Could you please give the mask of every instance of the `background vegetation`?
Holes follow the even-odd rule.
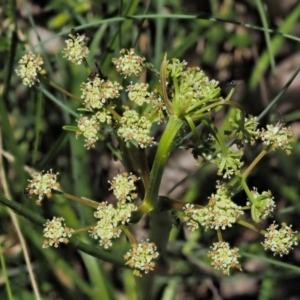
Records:
[[[166,51],[168,56],[186,60],[190,66],[201,66],[210,77],[219,80],[225,96],[231,84],[239,84],[233,99],[244,106],[247,113],[258,115],[278,96],[285,92],[268,113],[261,116],[260,124],[275,123],[281,119],[292,126],[298,140],[300,132],[300,75],[296,76],[287,90],[282,89],[300,65],[300,2],[295,0],[279,1],[242,0],[180,1],[173,0],[141,1],[91,1],[54,0],[44,1],[10,1],[0,6],[0,89],[2,96],[0,100],[0,171],[1,193],[47,218],[57,215],[64,216],[70,226],[76,228],[93,222],[92,210],[71,204],[58,196],[38,207],[23,194],[29,168],[59,172],[61,185],[66,192],[100,201],[112,199],[108,182],[123,167],[114,159],[105,145],[98,142],[95,149],[87,151],[83,146],[83,140],[63,130],[62,125],[75,124],[77,103],[42,85],[37,89],[29,89],[23,86],[14,71],[21,56],[28,50],[42,54],[49,77],[71,92],[79,95],[80,83],[86,80],[86,70],[69,64],[62,56],[61,51],[71,27],[89,36],[90,66],[96,59],[104,74],[112,78],[116,75],[110,60],[121,48],[135,46],[138,52],[158,68]],[[168,261],[158,271],[154,292],[156,299],[300,299],[300,249],[295,249],[288,257],[276,258],[262,250],[260,237],[251,231],[235,226],[225,234],[226,240],[240,248],[243,256],[243,273],[235,272],[231,277],[224,277],[210,267],[206,254],[214,238],[211,232],[188,232],[181,226],[172,229],[168,251]],[[20,227],[28,248],[31,263],[42,299],[137,299],[134,279],[130,270],[117,267],[76,250],[73,246],[43,250],[41,229],[18,216]],[[250,176],[249,181],[260,190],[271,189],[277,204],[275,219],[279,222],[285,221],[300,231],[300,193],[300,145],[297,141],[290,157],[279,151],[269,154]],[[6,207],[0,206],[0,242],[1,248],[0,299],[8,299],[7,287],[16,299],[35,299],[14,219]],[[210,167],[196,168],[189,150],[182,149],[172,156],[164,175],[161,193],[186,201],[203,204],[215,188],[216,170]],[[216,126],[224,127],[231,110],[216,115]],[[147,235],[147,220],[136,225],[136,233],[142,237]],[[112,250],[124,253],[127,242],[124,238]],[[258,149],[248,148],[245,161],[251,161]],[[235,199],[238,204],[246,196],[241,194]],[[158,127],[154,133],[159,138],[161,131]],[[149,158],[153,156],[155,149],[150,149]],[[183,184],[175,186],[181,179]]]

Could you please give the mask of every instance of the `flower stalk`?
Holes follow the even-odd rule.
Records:
[[[179,119],[174,115],[170,116],[170,117],[166,127],[159,143],[157,151],[155,157],[150,175],[149,186],[146,192],[141,209],[145,207],[145,206],[149,209],[148,212],[157,206],[159,188],[161,180],[166,163],[171,151],[175,141],[175,139],[179,131],[182,127],[184,125],[184,121]]]

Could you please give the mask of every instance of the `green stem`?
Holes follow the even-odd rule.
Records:
[[[180,200],[169,198],[171,197],[163,196],[159,196],[159,202],[162,209],[166,210],[183,211],[186,203]],[[200,208],[203,206],[200,206],[196,205],[196,208]]]
[[[263,235],[264,235],[268,232],[262,229],[257,228],[256,226],[245,221],[240,219],[238,219],[237,222],[239,224],[250,229],[259,233]]]
[[[177,118],[176,116],[172,115],[170,117],[166,127],[159,143],[158,147],[152,168],[150,175],[149,187],[146,193],[144,201],[140,207],[142,211],[148,212],[155,208],[157,204],[158,198],[158,194],[162,176],[168,158],[175,138],[178,132],[184,124],[184,121]]]
[[[185,115],[185,118],[190,127],[190,129],[191,129],[195,139],[196,144],[200,145],[201,143],[200,137],[199,136],[195,125],[192,119],[189,115]]]
[[[44,76],[40,76],[39,78],[45,83],[59,91],[63,94],[64,94],[69,97],[81,103],[82,103],[82,99],[70,93],[52,81],[48,79],[48,78]]]
[[[246,179],[250,173],[258,163],[267,153],[269,149],[266,146],[266,148],[262,150],[259,154],[246,169],[245,169],[241,175],[241,177],[236,177],[230,182],[230,186],[235,190],[235,194],[239,192],[240,190],[240,185],[238,186],[236,185],[240,183],[240,180],[246,180]],[[251,199],[250,197],[249,199]]]
[[[85,232],[91,229],[97,225],[97,223],[90,225],[77,229],[73,231],[72,235],[79,234],[83,232]]]
[[[241,183],[241,184],[248,197],[249,201],[253,204],[255,203],[255,201],[251,192],[244,178],[243,180],[242,178]]]
[[[264,150],[262,150],[259,154],[252,162],[248,167],[242,174],[242,178],[245,179],[246,179],[249,174],[252,170],[258,163],[267,153],[268,152],[265,148]]]
[[[7,272],[7,270],[4,257],[4,252],[1,245],[2,243],[1,241],[0,246],[0,264],[2,272],[3,281],[5,282],[6,291],[7,295],[8,298],[6,299],[12,300],[14,299],[13,295],[11,291],[10,284]]]
[[[113,116],[116,121],[120,121],[121,117],[111,106],[107,105],[107,107],[106,107],[108,110]]]
[[[124,225],[121,225],[119,226],[128,239],[131,245],[136,244],[138,244],[136,237],[134,236],[128,228],[128,227]]]
[[[222,233],[220,229],[218,229],[217,232],[218,241],[221,242],[223,241]]]
[[[66,198],[76,202],[81,203],[90,207],[97,209],[98,205],[99,207],[99,202],[97,202],[93,200],[83,197],[77,197],[73,195],[65,193],[62,193],[62,197],[63,196]]]
[[[205,119],[203,119],[202,122],[211,132],[218,142],[218,144],[220,147],[221,151],[225,158],[227,156],[227,152],[228,152],[226,144],[225,145],[224,140],[221,135],[219,131],[213,122],[209,122]]]
[[[90,68],[88,63],[86,59],[87,58],[83,58],[83,64],[86,69],[87,73],[90,74],[91,72],[91,68]]]
[[[194,113],[190,106],[189,109],[189,113],[190,113],[193,120],[200,120],[207,115],[211,114],[211,113],[213,110],[215,114],[217,112],[220,110],[217,110],[218,106],[221,110],[224,105],[235,107],[240,110],[243,114],[245,117],[245,112],[242,106],[237,103],[233,101],[228,100],[221,100],[217,102],[215,102],[206,106],[205,107],[198,110],[194,109]]]

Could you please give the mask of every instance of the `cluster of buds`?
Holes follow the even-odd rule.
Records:
[[[222,99],[220,96],[220,91],[219,82],[215,80],[210,80],[199,67],[186,68],[187,63],[184,61],[180,61],[177,59],[173,59],[166,64],[166,77],[167,83],[169,80],[176,82],[176,89],[170,89],[170,97],[172,101],[171,107],[177,115],[181,117],[187,115],[194,121],[202,118],[206,114],[211,113],[212,104],[219,103]]]
[[[150,101],[150,93],[148,90],[149,85],[145,83],[137,83],[133,84],[131,81],[131,84],[128,86],[127,87],[126,91],[128,92],[128,96],[130,100],[136,104],[136,105],[141,106],[146,103],[149,103]]]
[[[211,81],[199,67],[189,67],[183,72],[182,72],[180,77],[181,83],[179,87],[179,94],[182,99],[187,99],[192,104],[196,104],[203,108],[212,102],[220,100],[219,96],[220,92],[219,82],[213,79]]]
[[[187,63],[185,60],[181,61],[179,59],[173,58],[168,64],[166,68],[166,70],[167,76],[172,77],[174,77],[179,78],[184,72],[186,68],[187,64]]]

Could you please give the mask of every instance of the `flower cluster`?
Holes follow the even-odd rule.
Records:
[[[181,61],[179,59],[173,58],[168,64],[166,70],[166,75],[170,77],[178,77],[182,76],[183,72],[184,72],[187,65],[187,63],[185,60]]]
[[[189,229],[193,231],[199,227],[199,224],[205,227],[206,229],[211,228],[216,230],[220,228],[224,230],[227,227],[231,227],[233,223],[235,223],[237,219],[243,212],[240,206],[236,205],[231,199],[226,189],[222,184],[218,182],[216,194],[212,194],[209,198],[209,202],[207,206],[199,209],[196,209],[194,205],[189,203],[185,205],[184,210],[185,215],[184,220],[188,224]]]
[[[298,232],[292,230],[292,225],[288,226],[286,223],[282,223],[280,229],[277,229],[279,225],[274,222],[271,224],[267,230],[267,233],[263,236],[265,236],[265,240],[262,244],[265,250],[269,249],[270,250],[275,253],[274,254],[274,255],[278,254],[281,256],[288,253],[294,248],[292,247],[298,245],[297,241],[297,237],[294,235]]]
[[[133,47],[128,50],[129,49],[121,49],[120,51],[121,57],[112,59],[112,63],[115,64],[117,72],[124,76],[125,78],[128,76],[135,75],[133,76],[138,76],[142,70],[144,60],[146,59],[144,58],[136,55]]]
[[[28,85],[30,87],[39,83],[39,81],[37,77],[39,73],[43,73],[44,72],[41,67],[43,63],[43,61],[41,57],[30,52],[26,54],[19,60],[19,65],[17,69],[15,70],[17,75],[21,77],[24,85]]]
[[[69,33],[69,39],[65,40],[66,46],[67,47],[63,49],[64,58],[65,56],[71,63],[75,64],[80,65],[83,59],[88,55],[89,51],[89,50],[86,46],[84,41],[86,37],[85,33],[81,35],[75,33],[71,33],[70,35]]]
[[[130,221],[131,213],[138,208],[133,204],[119,204],[116,208],[111,204],[106,203],[108,202],[104,202],[99,204],[97,211],[93,214],[96,218],[100,219],[97,223],[97,225],[93,227],[90,231],[91,236],[95,239],[99,239],[99,244],[106,249],[112,246],[112,239],[118,238],[122,232],[120,226],[126,224]]]
[[[197,67],[185,69],[185,62],[180,63],[178,60],[174,60],[167,65],[167,75],[173,79],[174,77],[178,77],[178,88],[171,90],[171,97],[176,113],[180,114],[184,113],[187,114],[195,120],[200,119],[206,113],[210,112],[211,108],[210,104],[220,101],[220,91],[219,82],[215,80],[210,80],[201,69]]]
[[[108,80],[100,79],[98,75],[94,77],[89,77],[87,83],[82,83],[81,88],[82,93],[81,98],[85,107],[90,110],[95,109],[101,109],[108,99],[112,99],[120,97],[120,92],[122,88],[118,82],[112,82]]]
[[[251,205],[252,216],[253,214],[254,216],[254,221],[258,222],[262,219],[266,219],[274,210],[276,206],[274,200],[270,191],[263,191],[260,195],[256,189],[255,186],[251,192],[255,203],[247,202],[247,205]]]
[[[46,224],[44,224],[43,236],[46,238],[43,243],[43,248],[48,248],[49,246],[53,246],[57,248],[60,243],[62,243],[66,244],[70,241],[67,239],[71,237],[74,230],[72,228],[66,227],[66,225],[64,222],[64,218],[60,217],[60,218],[53,217],[52,221],[48,220],[47,220]]]
[[[119,203],[123,203],[124,204],[129,201],[130,203],[132,200],[137,198],[137,194],[132,191],[136,191],[135,183],[136,181],[140,179],[140,178],[136,176],[131,173],[124,172],[121,174],[116,175],[118,176],[113,177],[113,180],[108,182],[112,185],[111,186],[110,190],[113,190],[113,192],[116,197],[119,201]]]
[[[252,145],[254,144],[256,139],[258,138],[260,133],[256,126],[258,126],[257,117],[250,115],[249,116],[244,118],[240,110],[235,114],[235,118],[230,117],[228,120],[230,126],[234,129],[230,130],[226,130],[225,133],[230,137],[236,138],[235,139],[238,146],[238,147],[242,147],[243,143],[248,143]]]
[[[76,138],[80,135],[82,134],[85,138],[85,145],[83,145],[89,149],[95,147],[95,143],[99,138],[100,134],[99,131],[100,127],[100,123],[102,123],[110,125],[112,124],[112,116],[109,110],[103,107],[102,109],[98,111],[93,115],[90,118],[81,116],[80,117],[77,121],[78,130],[76,132]]]
[[[91,236],[95,239],[99,239],[99,244],[107,249],[112,246],[112,239],[118,238],[121,234],[121,230],[120,226],[128,224],[130,222],[131,214],[132,212],[137,210],[137,205],[130,203],[137,198],[137,194],[134,193],[135,188],[135,182],[140,179],[136,176],[131,173],[122,172],[124,173],[116,175],[110,182],[111,186],[110,191],[111,189],[118,200],[116,208],[111,204],[104,202],[99,205],[94,215],[97,219],[101,219],[97,223],[97,225],[92,228],[90,232]]]
[[[260,137],[265,145],[269,147],[274,150],[280,148],[284,150],[285,150],[288,155],[291,154],[291,150],[292,148],[291,143],[295,143],[295,138],[291,129],[291,128],[287,127],[283,127],[282,124],[277,124],[276,126],[272,125],[267,125],[267,130],[263,129],[261,130]]]
[[[150,93],[149,98],[150,103],[152,107],[151,112],[150,119],[159,124],[165,120],[166,108],[165,104],[159,93],[157,89],[154,89],[153,92]]]
[[[127,87],[126,91],[128,92],[128,96],[130,100],[139,106],[141,106],[145,103],[149,103],[150,100],[149,99],[150,94],[148,91],[148,87],[149,85],[145,83],[137,83],[133,84],[131,81],[131,84]]]
[[[211,251],[208,252],[207,256],[211,258],[212,260],[211,264],[215,269],[222,270],[224,275],[230,275],[230,270],[231,268],[235,268],[241,270],[242,270],[241,265],[238,260],[240,256],[238,253],[239,249],[235,247],[235,248],[231,249],[228,243],[219,241],[221,242],[214,243],[211,247]]]
[[[100,124],[98,120],[97,119],[96,115],[94,115],[90,118],[81,116],[77,121],[78,127],[78,131],[76,131],[76,137],[78,137],[82,133],[85,138],[85,146],[89,149],[94,146],[95,143],[98,139],[97,134],[99,130],[100,126]]]
[[[181,78],[181,83],[179,89],[179,93],[182,100],[186,99],[192,99],[191,103],[203,106],[205,106],[212,102],[219,101],[219,95],[221,90],[219,86],[219,82],[213,79],[211,81],[199,67],[189,67],[186,71],[182,73]]]
[[[119,122],[119,127],[117,131],[118,136],[124,139],[125,142],[130,141],[136,142],[142,149],[148,146],[152,146],[154,142],[153,141],[153,137],[150,137],[149,135],[152,124],[145,116],[139,117],[138,113],[134,110],[128,110],[124,112],[124,113]]]
[[[135,276],[142,277],[141,271],[142,272],[146,274],[150,271],[154,270],[155,264],[156,263],[152,261],[157,258],[159,254],[156,250],[157,250],[157,248],[154,243],[149,242],[149,240],[144,241],[146,242],[142,242],[138,244],[133,244],[131,250],[127,252],[124,257],[127,266],[128,264],[130,268],[134,269],[133,273]]]
[[[243,166],[243,162],[241,160],[242,155],[243,157],[243,153],[242,151],[234,152],[232,148],[228,148],[226,153],[218,153],[216,157],[217,158],[212,158],[211,155],[207,156],[204,155],[205,159],[218,166],[218,175],[223,175],[223,178],[231,178],[234,174],[238,173],[239,169]]]
[[[52,190],[58,190],[59,186],[60,186],[58,182],[57,181],[57,177],[58,173],[54,174],[53,174],[51,168],[50,171],[44,172],[44,171],[37,173],[33,174],[31,180],[28,180],[29,182],[27,186],[25,192],[26,190],[27,195],[31,196],[33,195],[37,195],[39,200],[36,201],[36,204],[39,206],[45,195],[48,199],[52,197]]]

